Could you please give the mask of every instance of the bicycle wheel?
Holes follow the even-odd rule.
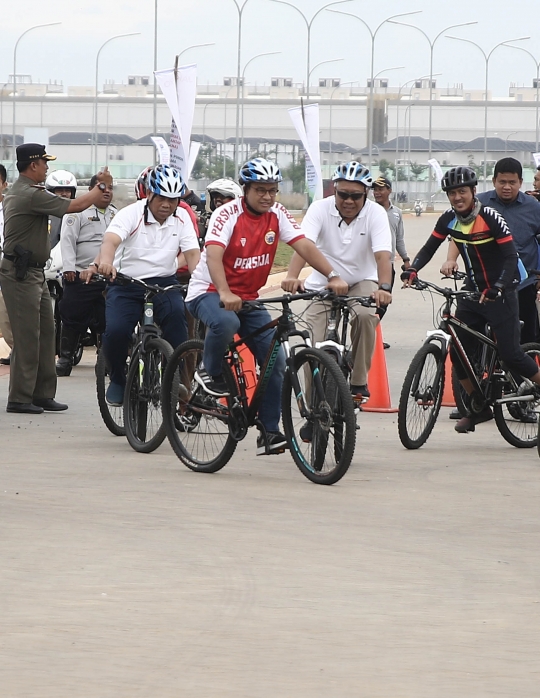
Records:
[[[398,420],[398,431],[401,442],[407,449],[416,449],[422,446],[427,440],[433,429],[439,413],[444,389],[445,371],[443,355],[440,347],[432,343],[423,345],[412,360],[404,381],[399,401]]]
[[[160,446],[164,439],[166,434],[162,416],[162,376],[165,366],[173,351],[169,343],[161,338],[156,337],[148,340],[146,344],[146,350],[143,357],[139,347],[132,357],[126,383],[124,403],[124,421],[127,440],[133,449],[141,453],[150,453]]]
[[[282,414],[284,431],[289,443],[292,456],[298,468],[308,479],[317,484],[331,485],[340,480],[348,470],[354,453],[356,438],[356,423],[353,401],[342,372],[333,358],[324,352],[313,348],[304,348],[294,355],[293,369],[286,371],[282,394]],[[310,440],[305,442],[299,434],[307,426],[310,432]],[[299,381],[300,393],[298,397],[294,383],[295,379]],[[302,415],[300,404],[304,404],[308,414]],[[306,387],[306,375],[310,376],[310,387]]]
[[[95,369],[96,375],[96,390],[99,409],[103,420],[110,432],[116,436],[124,436],[125,434],[123,410],[123,406],[113,406],[108,404],[105,397],[110,380],[110,376],[109,371],[103,350],[101,350],[98,355]]]
[[[500,433],[507,442],[518,448],[534,448],[538,443],[538,434],[539,424],[538,415],[540,408],[540,396],[535,393],[535,399],[529,402],[520,401],[503,403],[496,403],[493,407],[494,418]],[[534,343],[522,344],[522,349],[535,361],[540,369],[540,344]],[[502,385],[501,398],[506,394],[514,393],[519,384],[509,373],[508,378]]]
[[[73,359],[73,366],[77,366],[80,362],[82,359],[84,350],[84,346],[81,341],[80,339],[75,353]]]
[[[174,352],[168,363],[163,380],[163,416],[167,437],[176,455],[187,467],[196,472],[212,473],[218,471],[226,465],[236,449],[237,443],[232,437],[229,430],[229,408],[226,398],[217,398],[207,394],[193,378],[194,371],[201,364],[204,342],[194,339],[183,343]],[[228,385],[233,389],[235,384],[230,367],[224,361],[223,366],[223,374]]]

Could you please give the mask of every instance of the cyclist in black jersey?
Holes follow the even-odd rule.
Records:
[[[516,289],[521,279],[520,269],[524,270],[519,258],[510,232],[503,218],[495,210],[485,206],[475,197],[477,181],[475,171],[467,167],[456,167],[449,170],[443,177],[441,186],[448,196],[451,206],[438,220],[430,237],[414,259],[410,268],[402,273],[401,278],[408,285],[414,282],[418,271],[428,263],[441,244],[450,236],[457,246],[464,262],[467,275],[467,289],[481,293],[479,302],[468,299],[458,299],[456,317],[471,327],[481,331],[489,323],[495,335],[500,355],[508,368],[540,386],[540,372],[536,363],[524,353],[519,344],[520,333],[518,304]],[[475,425],[492,418],[492,410],[488,407],[479,414],[468,414],[457,422],[455,428],[460,433],[474,431]],[[452,361],[463,388],[471,395],[474,387],[466,376],[458,359],[451,350]],[[470,356],[475,349],[476,341],[470,334],[456,330],[465,350]],[[524,390],[530,385],[525,383]]]

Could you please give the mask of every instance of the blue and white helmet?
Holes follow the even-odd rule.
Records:
[[[167,165],[158,165],[149,172],[147,178],[147,192],[169,198],[177,198],[181,197],[185,190],[185,185],[183,180],[179,171],[172,167]]]
[[[368,187],[371,187],[373,183],[373,179],[368,169],[360,163],[355,161],[351,161],[342,164],[337,167],[332,177],[333,181],[343,180],[361,183]]]
[[[263,158],[254,158],[243,165],[239,174],[239,182],[243,185],[256,182],[273,183],[280,183],[282,180],[282,176],[278,166],[273,162]]]

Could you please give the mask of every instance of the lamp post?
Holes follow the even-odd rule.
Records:
[[[98,137],[98,81],[99,59],[101,52],[106,45],[115,40],[121,38],[138,35],[141,34],[138,32],[136,33],[130,33],[113,36],[104,42],[99,49],[96,56],[95,79],[95,91],[94,108],[93,131],[94,133],[93,144],[92,162],[94,173],[97,168],[98,152],[98,145],[97,141]]]
[[[338,1],[328,3],[322,7],[308,20],[307,16],[297,7],[293,4],[284,0],[271,0],[271,1],[289,6],[299,13],[305,22],[307,30],[307,47],[306,70],[306,76],[307,80],[306,85],[306,102],[309,102],[309,83],[312,70],[310,70],[311,36],[311,30],[314,21],[319,14],[329,7],[338,4],[340,4],[345,1],[349,2],[351,0],[336,0]]]
[[[512,131],[514,132],[510,132],[505,139],[505,155],[506,157],[507,151],[508,141],[509,137],[518,133],[517,131]]]
[[[4,153],[5,141],[5,137],[3,131],[3,103],[4,91],[6,87],[9,83],[5,82],[0,89],[0,160],[4,159],[3,155]]]
[[[224,109],[224,122],[223,145],[223,177],[226,178],[226,141],[227,119],[227,101],[230,91],[236,86],[232,85],[227,91],[225,96]],[[236,160],[235,162],[235,169],[236,167]]]
[[[24,36],[30,32],[37,29],[52,26],[56,26],[61,24],[61,22],[55,22],[53,23],[40,24],[31,27],[23,32],[16,41],[13,54],[13,108],[12,151],[12,178],[15,179],[16,161],[16,84],[17,77],[16,72],[16,64],[17,50],[19,43]]]
[[[322,61],[316,64],[310,71],[308,77],[308,83],[310,82],[312,73],[319,67],[324,64],[326,64],[334,62],[342,61],[345,59],[341,58],[338,58],[334,59],[330,59]]]
[[[346,85],[352,85],[355,81],[347,81],[349,82],[344,82],[334,88],[333,89],[330,96],[329,117],[329,164],[331,167],[332,145],[332,115],[333,97],[336,91]]]
[[[153,134],[155,138],[157,135],[157,81],[156,77],[158,57],[158,0],[154,0],[154,34],[153,57]],[[154,147],[154,167],[157,163],[157,149]]]
[[[525,40],[531,37],[522,37],[504,41],[497,43],[487,54],[479,44],[471,40],[452,36],[447,36],[447,38],[473,44],[482,54],[485,61],[485,88],[484,101],[485,105],[484,112],[484,165],[483,169],[484,189],[485,191],[487,184],[487,143],[488,121],[488,91],[489,69],[489,61],[494,51],[501,46],[508,45],[513,42]]]
[[[391,20],[390,23],[415,29],[421,33],[428,42],[430,49],[429,93],[429,112],[428,129],[429,151],[428,159],[432,159],[432,112],[433,90],[433,66],[434,48],[437,41],[445,32],[451,29],[459,27],[477,24],[476,21],[461,23],[449,26],[442,30],[431,40],[428,34],[418,26],[402,22],[398,22]],[[428,179],[428,201],[431,202],[431,188],[432,180],[430,171]]]
[[[264,52],[256,55],[249,59],[244,66],[241,77],[242,87],[243,96],[241,106],[241,141],[240,152],[243,153],[244,145],[244,105],[245,101],[244,88],[245,74],[248,67],[252,62],[259,58],[270,55],[275,55],[281,53],[280,51],[275,51],[271,52]]]
[[[533,60],[535,64],[536,68],[536,105],[535,128],[535,137],[536,147],[535,152],[538,152],[539,146],[539,113],[540,79],[540,61],[537,60],[536,56],[526,49],[520,46],[508,45],[508,48],[512,48],[518,50],[520,50],[528,54]]]
[[[374,64],[375,40],[378,33],[384,24],[395,18],[417,14],[422,11],[415,11],[396,14],[389,17],[384,20],[373,30],[361,16],[340,10],[328,10],[331,12],[342,14],[352,17],[360,21],[367,29],[370,35],[371,41],[371,57],[370,80],[370,97],[368,125],[368,167],[371,167],[373,136],[373,120],[374,104],[373,100],[374,88]]]

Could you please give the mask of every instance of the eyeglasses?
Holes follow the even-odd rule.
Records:
[[[257,195],[261,197],[268,194],[269,195],[273,197],[274,197],[279,193],[279,189],[277,188],[267,189],[260,187],[254,187],[253,189]]]
[[[365,192],[348,192],[336,189],[335,192],[343,201],[350,199],[354,201],[358,201],[365,196]]]

